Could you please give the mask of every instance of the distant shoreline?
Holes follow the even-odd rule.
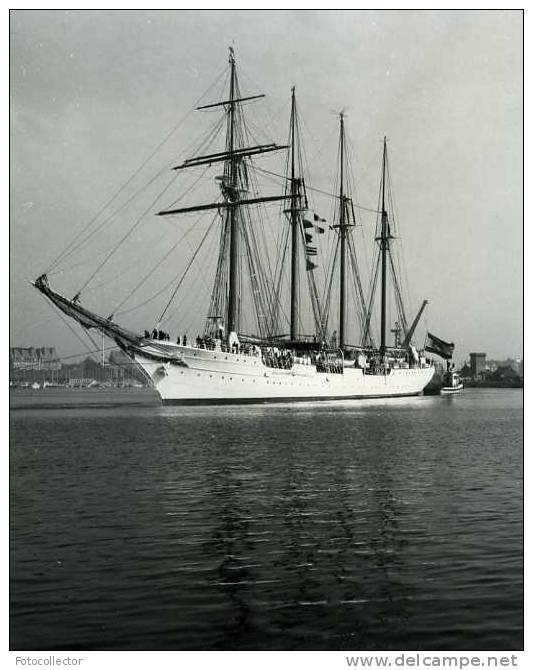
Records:
[[[503,388],[507,389],[512,388],[519,389],[523,389],[523,381],[518,382],[500,381],[468,381],[464,380],[464,388]]]
[[[154,389],[145,387],[74,388],[64,387],[50,387],[43,389],[21,388],[10,388],[9,401],[10,411],[33,409],[67,409],[95,407],[137,406],[142,405],[161,406],[160,398]]]

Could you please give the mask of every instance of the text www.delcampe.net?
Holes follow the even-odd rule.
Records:
[[[518,656],[514,655],[506,656],[488,656],[488,657],[452,655],[442,656],[418,654],[407,655],[403,653],[396,656],[381,656],[377,655],[357,656],[346,656],[347,667],[387,667],[410,668],[422,667],[433,668],[456,668],[460,670],[471,667],[484,667],[491,668],[517,667]]]

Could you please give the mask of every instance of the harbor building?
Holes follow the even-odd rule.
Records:
[[[52,385],[75,387],[85,387],[97,385],[114,386],[133,386],[146,385],[146,378],[133,362],[120,351],[110,351],[107,360],[96,361],[92,356],[87,356],[83,359],[76,362],[62,361],[56,352],[55,347],[10,347],[10,386],[16,386],[42,388]]]
[[[145,385],[146,378],[132,361],[120,351],[110,351],[107,361],[96,361],[92,356],[88,356],[82,361],[63,366],[63,379],[68,386],[77,387],[85,387],[100,384],[115,386]]]
[[[15,382],[26,381],[33,381],[56,380],[60,374],[62,364],[60,359],[56,352],[55,347],[10,347],[10,380]]]
[[[486,369],[486,353],[475,353],[470,353],[470,369],[472,378],[476,379],[482,376]]]

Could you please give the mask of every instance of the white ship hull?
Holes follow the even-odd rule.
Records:
[[[314,365],[294,364],[291,369],[270,368],[264,365],[260,356],[228,353],[182,346],[165,343],[166,354],[172,356],[171,360],[155,360],[149,356],[149,346],[145,357],[142,352],[135,352],[135,360],[152,382],[164,404],[247,403],[392,397],[420,395],[432,377],[434,370],[433,366],[405,368],[391,368],[388,374],[371,374],[347,364],[342,374],[317,371]],[[161,351],[163,343],[158,343],[157,349]]]

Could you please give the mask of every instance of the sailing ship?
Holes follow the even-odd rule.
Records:
[[[33,284],[60,311],[80,324],[86,332],[96,331],[109,338],[138,365],[165,404],[229,403],[378,398],[420,395],[434,374],[434,364],[412,343],[426,300],[409,326],[400,290],[399,270],[393,254],[393,223],[386,137],[383,145],[379,202],[376,211],[375,254],[368,295],[364,292],[353,231],[358,224],[349,178],[344,113],[339,114],[338,191],[333,195],[336,206],[331,225],[311,207],[302,156],[299,115],[294,86],[291,92],[290,130],[287,144],[251,142],[243,109],[264,95],[241,95],[234,52],[230,47],[228,70],[229,92],[220,100],[196,108],[221,113],[219,128],[224,136],[222,150],[189,157],[173,167],[176,172],[222,166],[222,174],[215,177],[221,192],[217,201],[182,207],[169,206],[156,212],[158,216],[179,218],[197,212],[213,211],[218,229],[218,252],[204,332],[194,340],[186,335],[172,338],[161,327],[183,281],[177,282],[161,315],[142,333],[119,324],[113,314],[105,318],[83,303],[83,287],[71,299],[51,287],[47,271],[39,276]],[[257,223],[261,224],[260,207],[280,202],[280,241],[274,270],[258,240]],[[286,172],[281,176],[283,188],[271,196],[257,192],[256,161],[275,153],[285,156]],[[394,344],[387,341],[389,283],[393,286],[398,312]],[[320,287],[317,273],[319,240],[330,237],[332,253],[328,268],[322,268],[323,281]],[[375,341],[372,323],[376,295],[380,295],[379,344]],[[356,320],[361,330],[358,344],[348,343],[348,334]],[[254,311],[254,331],[246,333],[244,311]],[[306,303],[312,324],[311,332],[301,332]],[[302,275],[307,278],[307,303],[303,300]],[[187,267],[197,259],[198,247]]]

